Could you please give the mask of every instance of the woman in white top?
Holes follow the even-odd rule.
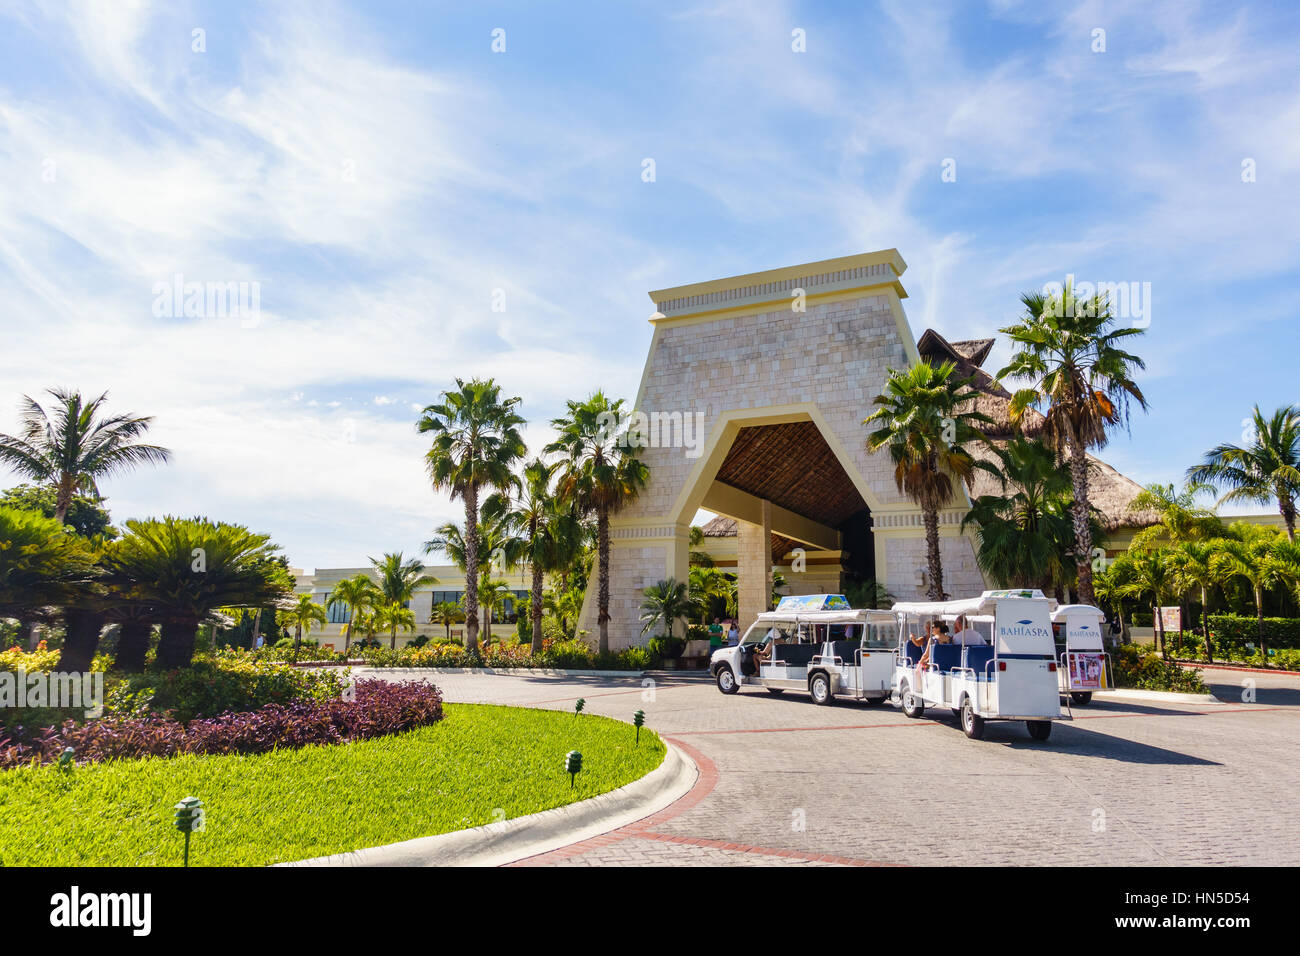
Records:
[[[952,643],[960,645],[973,646],[985,646],[987,643],[981,634],[970,625],[965,615],[959,615],[954,623],[954,632],[952,636]]]

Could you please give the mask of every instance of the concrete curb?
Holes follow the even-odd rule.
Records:
[[[428,667],[377,667],[363,666],[354,668],[354,672],[359,672],[363,675],[379,673],[397,675],[401,674],[422,675],[431,674],[454,675],[515,676],[577,677],[616,677],[641,678],[645,671],[617,670],[579,670],[561,669],[476,667],[472,668]]]
[[[607,833],[653,815],[680,799],[693,788],[700,772],[692,759],[677,747],[665,740],[667,752],[660,766],[640,779],[609,792],[579,802],[498,823],[346,853],[281,864],[277,866],[458,866],[477,867],[500,866],[544,853]]]
[[[1160,702],[1216,704],[1223,703],[1210,694],[1202,694],[1175,692],[1167,692],[1122,688],[1092,691],[1095,698],[1122,700],[1147,700]]]
[[[1172,661],[1178,666],[1188,669],[1235,671],[1281,676],[1286,676],[1300,678],[1300,671],[1288,670],[1280,668],[1265,668],[1242,665],[1213,663],[1209,664],[1202,662],[1180,661]]]

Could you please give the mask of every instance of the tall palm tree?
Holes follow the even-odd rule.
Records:
[[[163,670],[188,666],[192,659],[199,622],[216,608],[235,607],[260,608],[275,605],[291,594],[293,582],[283,564],[275,558],[278,548],[265,536],[238,525],[212,522],[205,518],[166,518],[126,521],[127,533],[109,546],[104,558],[108,583],[124,600],[153,607],[162,625],[155,663]]]
[[[935,367],[921,360],[904,371],[890,370],[884,393],[873,399],[878,408],[862,424],[877,426],[867,441],[871,452],[887,449],[894,467],[895,481],[899,491],[921,508],[926,536],[928,563],[928,593],[931,600],[944,600],[943,573],[939,543],[938,512],[956,496],[955,479],[971,487],[977,468],[996,473],[990,464],[974,457],[966,448],[974,442],[986,440],[975,423],[993,424],[989,417],[970,408],[970,380],[955,377],[955,365],[949,361]]]
[[[433,487],[463,500],[465,509],[466,573],[466,650],[476,650],[478,629],[477,584],[479,576],[479,497],[483,490],[509,490],[516,480],[510,468],[525,455],[525,445],[519,429],[526,422],[516,411],[520,397],[502,398],[499,386],[491,379],[466,382],[458,378],[455,390],[444,392],[441,402],[425,407],[417,424],[417,431],[434,435],[433,445],[426,456],[426,466]]]
[[[1158,515],[1158,523],[1143,529],[1134,535],[1133,543],[1143,546],[1160,538],[1173,545],[1192,540],[1206,540],[1221,536],[1224,532],[1223,524],[1214,511],[1198,504],[1198,496],[1206,486],[1190,480],[1180,491],[1172,484],[1154,483],[1145,487],[1129,504],[1129,510],[1140,512],[1149,511]]]
[[[1072,485],[1069,476],[1060,470],[1054,453],[1039,441],[1017,438],[995,450],[1000,462],[1004,493],[976,498],[962,524],[963,530],[972,523],[976,526],[978,564],[1001,586],[1035,585],[1047,592],[1068,582],[1072,571],[1073,531],[1070,516]]]
[[[596,517],[598,581],[598,649],[601,654],[609,652],[609,583],[610,517],[635,500],[648,481],[649,471],[624,433],[612,426],[623,420],[623,400],[610,401],[602,392],[598,391],[585,401],[567,401],[566,415],[551,421],[559,436],[545,448],[546,453],[563,456],[557,490],[562,500],[574,506],[580,515]]]
[[[1120,348],[1124,339],[1144,333],[1140,328],[1117,327],[1105,295],[1078,300],[1068,280],[1059,296],[1028,292],[1020,297],[1026,312],[1020,321],[999,331],[1010,336],[1017,350],[996,377],[1019,379],[1029,383],[1015,392],[1008,406],[1011,422],[1020,426],[1027,411],[1034,406],[1047,406],[1040,434],[1045,443],[1062,457],[1068,454],[1073,491],[1072,513],[1079,600],[1087,605],[1095,603],[1091,564],[1093,545],[1090,511],[1088,448],[1101,448],[1108,442],[1108,429],[1117,424],[1127,424],[1130,401],[1145,409],[1147,402],[1132,375],[1145,366],[1141,358]]]
[[[434,603],[431,611],[430,622],[444,625],[447,639],[451,639],[451,626],[466,619],[460,603],[448,601]]]
[[[1207,453],[1202,464],[1188,468],[1188,479],[1227,489],[1219,503],[1240,502],[1267,503],[1275,498],[1290,541],[1295,541],[1297,502],[1300,497],[1300,406],[1290,405],[1278,409],[1266,420],[1258,405],[1253,408],[1249,442],[1244,446],[1220,444]]]
[[[662,623],[665,629],[663,633],[669,637],[673,637],[677,621],[687,617],[692,605],[688,595],[688,585],[670,578],[659,582],[643,590],[644,599],[641,606],[642,635]]]
[[[382,599],[379,590],[372,579],[364,574],[358,574],[349,579],[343,579],[336,583],[327,596],[327,605],[340,604],[347,608],[347,620],[344,626],[345,642],[344,655],[348,652],[356,628],[360,625],[362,616],[374,609]]]
[[[581,534],[580,522],[573,510],[560,502],[552,489],[552,477],[558,466],[536,459],[526,465],[515,497],[500,492],[487,498],[483,510],[484,523],[498,522],[513,541],[518,542],[519,560],[531,568],[530,608],[532,654],[538,654],[542,651],[543,587],[545,574],[559,569],[573,551],[573,544]]]
[[[294,605],[277,612],[277,622],[283,627],[294,626],[295,633],[293,659],[297,661],[303,635],[309,635],[314,626],[318,624],[323,625],[327,623],[325,608],[314,600],[310,594],[299,594]]]
[[[21,475],[52,486],[56,491],[55,519],[63,523],[76,493],[88,493],[99,499],[97,480],[145,464],[161,464],[169,460],[170,452],[162,447],[138,442],[153,421],[152,417],[137,417],[129,414],[101,415],[107,392],[86,402],[78,391],[51,389],[47,392],[56,400],[49,413],[31,397],[24,396],[21,408],[21,435],[0,434],[0,462]]]
[[[496,493],[486,499],[480,511],[477,552],[478,578],[475,604],[476,608],[484,592],[485,582],[495,574],[513,571],[525,558],[528,544],[523,537],[515,533],[513,525],[507,521],[509,497]],[[453,522],[447,522],[435,529],[435,536],[424,544],[425,554],[443,552],[464,572],[468,566],[468,548],[462,528]],[[479,626],[490,633],[491,619],[480,609]],[[492,604],[493,611],[498,606],[495,600]]]
[[[1168,548],[1130,550],[1128,554],[1128,578],[1121,590],[1125,595],[1139,598],[1144,595],[1151,595],[1156,644],[1161,654],[1167,658],[1168,654],[1160,612],[1166,598],[1175,592],[1177,585],[1176,570]]]
[[[1209,612],[1209,596],[1212,588],[1225,582],[1224,563],[1215,558],[1222,546],[1222,539],[1186,540],[1174,546],[1172,557],[1180,590],[1198,589],[1201,600],[1201,620],[1205,659],[1208,663],[1213,661],[1213,652],[1208,622]]]
[[[418,559],[404,559],[402,552],[384,554],[381,559],[369,558],[377,576],[376,586],[380,595],[379,610],[392,605],[405,608],[412,599],[415,590],[421,586],[439,583],[435,577],[423,573],[425,565]],[[383,619],[391,630],[391,646],[395,650],[396,630],[396,616],[386,611]]]
[[[506,599],[510,596],[508,584],[504,580],[492,578],[490,574],[484,574],[480,576],[478,590],[478,601],[483,617],[483,646],[489,645],[491,641],[491,627],[493,619],[499,612],[503,611]]]
[[[1240,577],[1251,587],[1254,598],[1261,656],[1266,664],[1268,659],[1267,642],[1264,626],[1264,596],[1266,591],[1285,580],[1286,565],[1278,560],[1274,549],[1275,541],[1264,535],[1255,535],[1249,540],[1222,539],[1216,555],[1219,571],[1225,578]]]
[[[702,624],[707,624],[708,615],[717,602],[721,601],[725,606],[732,601],[736,588],[736,579],[719,568],[711,566],[692,565],[689,570],[689,593],[695,608],[699,613]]]

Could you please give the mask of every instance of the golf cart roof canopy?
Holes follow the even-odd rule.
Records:
[[[873,621],[881,623],[893,623],[896,617],[892,611],[868,609],[820,610],[778,609],[779,610],[758,613],[756,620],[758,624],[782,623],[841,624],[865,624]]]
[[[1076,615],[1080,616],[1093,615],[1104,619],[1104,613],[1099,608],[1089,605],[1074,604],[1072,605],[1059,605],[1052,613],[1051,619],[1054,623],[1064,621],[1067,616]]]
[[[894,604],[892,610],[896,613],[919,615],[942,615],[978,614],[984,611],[991,611],[999,600],[1010,599],[1026,599],[1050,601],[1051,605],[1055,607],[1055,601],[1046,597],[1040,589],[999,589],[982,592],[981,597],[948,601],[933,601],[901,602]]]

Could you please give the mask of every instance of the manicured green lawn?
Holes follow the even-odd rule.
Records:
[[[260,865],[336,853],[484,824],[523,815],[593,796],[637,779],[660,765],[666,749],[656,734],[643,727],[638,748],[632,726],[595,715],[451,703],[439,724],[383,739],[250,756],[212,756],[120,761],[77,768],[69,776],[52,766],[0,771],[0,865],[180,865],[183,837],[172,825],[173,805],[184,796],[199,796],[207,810],[207,830],[192,837],[190,865]],[[583,754],[583,768],[573,790],[563,767],[565,753],[575,748]]]

